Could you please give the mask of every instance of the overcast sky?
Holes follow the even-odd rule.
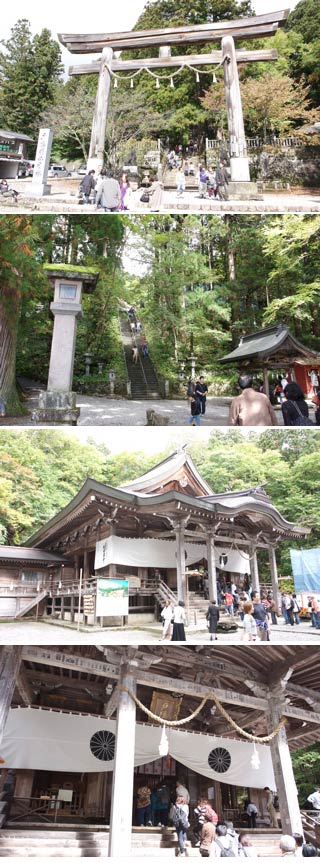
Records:
[[[131,30],[145,6],[145,0],[118,0],[114,3],[108,2],[103,13],[104,3],[92,8],[90,3],[79,2],[74,0],[57,0],[53,3],[41,3],[37,0],[15,0],[14,4],[5,3],[1,13],[1,39],[7,39],[11,29],[16,23],[19,18],[27,18],[30,22],[33,33],[39,32],[44,27],[49,28],[55,37],[59,33],[70,33],[109,32]],[[257,14],[261,14],[287,8],[293,9],[297,4],[298,0],[253,0],[253,6]],[[72,63],[81,62],[81,58],[73,57],[64,49],[63,54],[63,61],[67,66]],[[86,59],[90,60],[90,54]],[[101,11],[97,14],[99,7]]]

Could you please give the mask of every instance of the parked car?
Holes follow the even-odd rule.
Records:
[[[64,166],[56,164],[54,164],[49,166],[48,174],[48,178],[58,178],[62,177],[66,178],[67,177],[71,177],[71,172],[67,170]]]

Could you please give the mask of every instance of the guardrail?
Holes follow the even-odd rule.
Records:
[[[303,142],[301,138],[292,135],[287,137],[267,136],[265,139],[258,136],[244,139],[247,149],[260,149],[266,146],[280,147],[285,149],[298,147],[303,145]],[[223,148],[229,150],[230,147],[229,142],[225,139],[219,140],[206,138],[206,150],[219,150]]]

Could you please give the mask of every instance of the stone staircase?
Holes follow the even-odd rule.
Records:
[[[131,385],[131,395],[133,399],[142,400],[160,398],[158,381],[150,357],[143,357],[139,346],[139,358],[136,364],[132,362],[132,349],[133,343],[129,320],[125,312],[119,314],[120,329],[124,352],[127,371],[127,375]],[[136,339],[137,345],[139,345],[139,337],[137,334]]]
[[[42,825],[27,826],[13,822],[11,829],[9,821],[6,828],[0,832],[0,857],[95,857],[108,856],[108,828],[103,825],[70,825],[68,830],[64,824],[56,824],[54,829],[49,825],[47,829]],[[173,858],[177,853],[177,842],[175,830],[171,827],[165,828],[146,828],[132,827],[132,857]],[[274,857],[279,856],[279,842],[280,834],[273,830],[266,829],[259,831],[245,831],[251,834],[252,843],[258,857]],[[199,849],[192,847],[189,840],[186,845],[186,856],[200,859]]]

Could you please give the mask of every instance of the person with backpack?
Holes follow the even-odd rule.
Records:
[[[194,813],[196,818],[196,823],[193,830],[194,836],[196,841],[195,843],[195,847],[200,847],[200,839],[203,825],[204,825],[206,814],[206,808],[208,801],[204,798],[199,798],[197,805],[194,809]]]
[[[304,397],[302,390],[296,382],[293,382],[286,385],[284,392],[285,400],[281,406],[282,413],[285,426],[313,426],[314,422],[309,417],[309,409]]]
[[[190,825],[189,822],[189,807],[184,797],[178,796],[175,803],[171,808],[170,816],[177,833],[179,850],[178,852],[178,856],[185,856],[185,843],[187,839],[187,831]]]
[[[215,838],[213,844],[213,852],[211,856],[230,857],[235,857],[236,855],[233,849],[233,839],[229,833],[228,835],[228,829],[226,824],[217,822],[219,823],[216,826],[216,833]]]

